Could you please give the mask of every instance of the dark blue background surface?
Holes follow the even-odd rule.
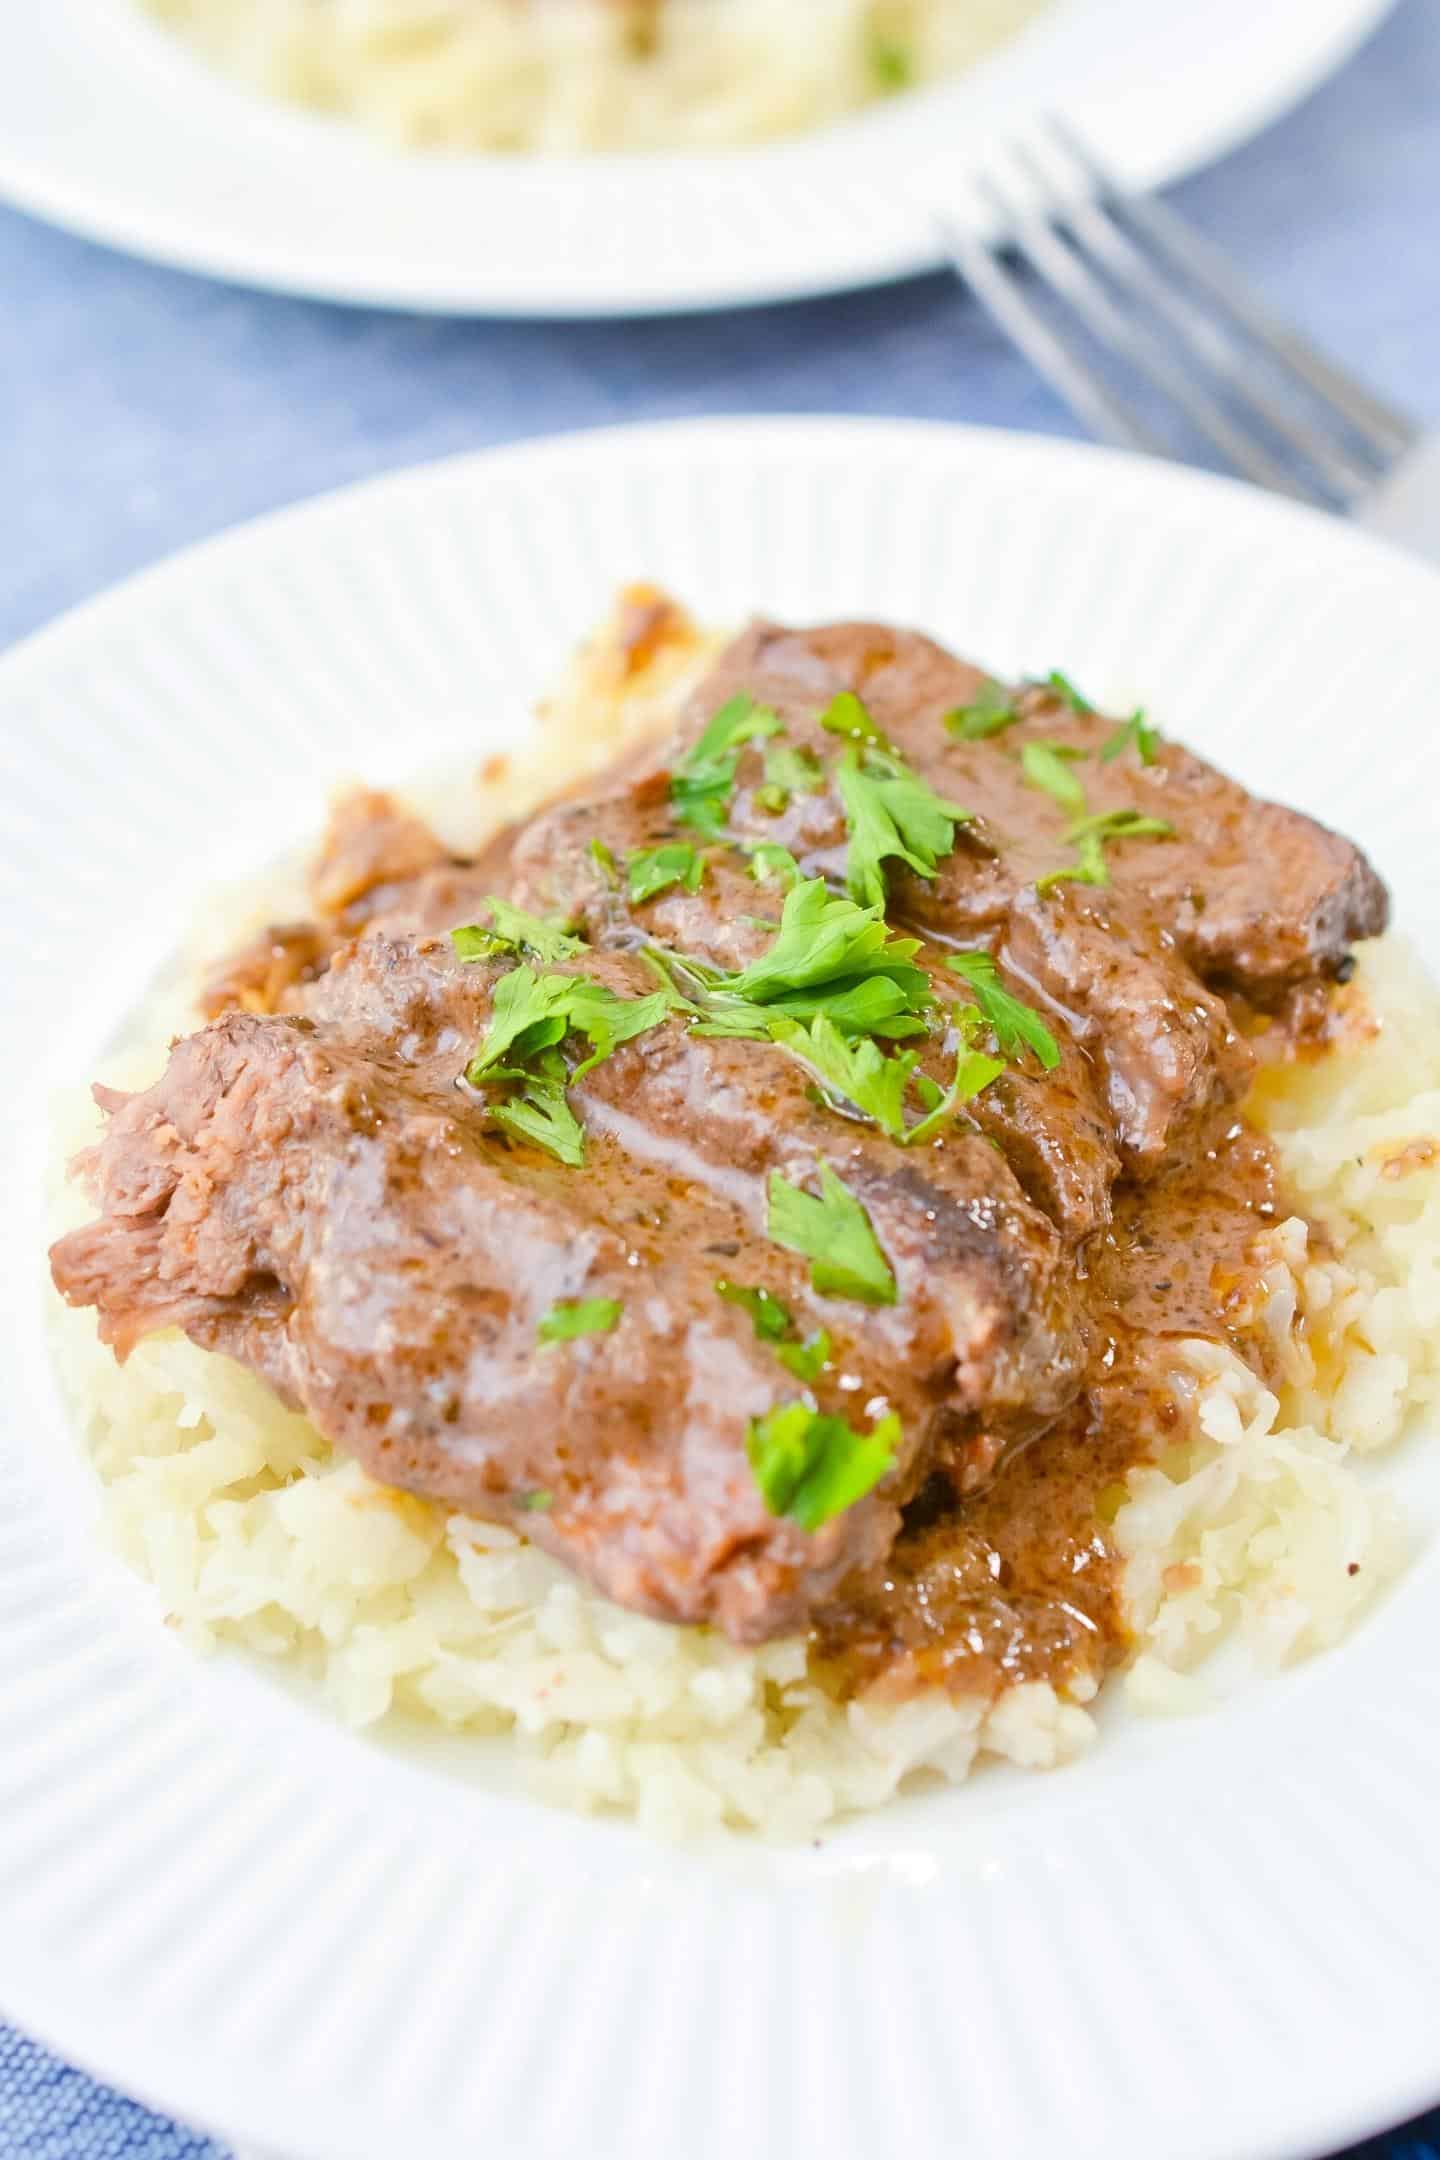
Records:
[[[0,646],[128,572],[238,520],[322,489],[423,458],[568,427],[705,412],[844,411],[961,419],[1055,433],[1074,432],[1068,416],[951,280],[936,277],[883,291],[749,313],[636,323],[557,325],[450,323],[346,311],[250,294],[127,261],[0,210],[0,488],[8,540],[0,575]],[[1421,417],[1440,427],[1440,0],[1406,0],[1364,53],[1301,111],[1227,162],[1177,191],[1177,200],[1308,330]],[[220,2150],[110,2094],[0,2026],[0,2160],[208,2160]],[[1440,2115],[1364,2147],[1354,2160],[1440,2160]],[[1436,2017],[1436,2089],[1440,2093],[1440,2013]]]

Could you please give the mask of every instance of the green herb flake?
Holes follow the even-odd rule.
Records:
[[[768,1188],[767,1234],[782,1247],[799,1252],[811,1261],[811,1282],[818,1293],[876,1304],[894,1304],[898,1296],[895,1278],[863,1206],[825,1160],[818,1164],[820,1191],[818,1197],[791,1184],[777,1171],[771,1173]]]
[[[858,1432],[841,1417],[822,1414],[801,1401],[778,1405],[750,1423],[747,1434],[747,1454],[756,1483],[769,1513],[796,1521],[806,1532],[814,1532],[873,1490],[894,1467],[903,1431],[894,1412],[882,1417],[867,1435]]]
[[[749,1313],[757,1339],[771,1347],[782,1363],[798,1378],[808,1384],[818,1377],[829,1361],[833,1344],[828,1331],[821,1329],[802,1343],[798,1338],[798,1330],[788,1306],[762,1288],[742,1285],[722,1278],[714,1285],[722,1298],[743,1308]]]
[[[1054,1036],[1035,1011],[1012,994],[1002,985],[993,955],[979,950],[951,956],[945,964],[970,984],[978,1006],[993,1035],[1001,1055],[1013,1060],[1024,1046],[1032,1050],[1045,1070],[1052,1071],[1059,1066],[1062,1057]]]
[[[468,962],[504,955],[524,954],[549,965],[585,951],[585,940],[572,934],[568,923],[555,923],[533,915],[496,896],[489,896],[480,904],[490,912],[490,927],[477,923],[455,927],[449,934],[458,958]]]
[[[764,769],[766,782],[788,794],[812,794],[820,791],[825,785],[824,769],[813,753],[807,749],[780,742],[766,752]]]
[[[779,716],[743,691],[726,702],[711,719],[702,734],[673,770],[669,789],[677,818],[714,840],[723,836],[728,817],[741,753],[746,743],[783,733]]]
[[[1070,679],[1059,670],[1052,670],[1041,685],[1063,700],[1076,715],[1083,717],[1095,717],[1096,708],[1076,687]]]
[[[893,746],[878,726],[862,700],[853,692],[844,689],[836,695],[818,720],[822,728],[851,742],[893,754]]]
[[[1111,841],[1145,837],[1164,838],[1173,837],[1174,829],[1167,821],[1148,816],[1132,807],[1081,818],[1068,828],[1066,837],[1078,850],[1076,862],[1049,874],[1037,881],[1036,892],[1045,896],[1062,882],[1078,882],[1107,887],[1112,883],[1104,850]]]
[[[944,716],[944,726],[951,735],[962,741],[978,741],[988,739],[1016,724],[1020,716],[1014,707],[1011,693],[1002,683],[986,677],[971,704],[953,709]]]
[[[833,1346],[828,1330],[821,1329],[803,1342],[787,1342],[775,1346],[778,1359],[802,1384],[809,1385],[818,1379],[830,1362]]]
[[[554,1506],[554,1494],[544,1489],[534,1489],[522,1495],[518,1504],[526,1512],[547,1512]]]
[[[679,884],[692,893],[698,889],[704,874],[704,858],[690,843],[677,842],[662,845],[647,851],[632,853],[626,859],[626,873],[629,899],[633,906],[640,904],[672,886]]]
[[[1122,755],[1126,749],[1133,746],[1142,765],[1149,766],[1155,764],[1160,737],[1158,730],[1149,722],[1143,709],[1137,709],[1128,720],[1117,727],[1098,753],[1101,762],[1110,762]]]
[[[597,837],[590,840],[587,851],[603,882],[611,890],[617,889],[619,882],[619,868],[614,853],[605,841]]]
[[[582,1077],[622,1043],[661,1023],[676,1007],[675,995],[667,988],[641,999],[627,999],[581,975],[537,973],[525,963],[500,978],[494,989],[489,1024],[464,1072],[465,1081],[476,1090],[512,1089],[489,1103],[489,1115],[503,1129],[544,1149],[574,1168],[584,1160],[584,1134],[566,1099],[567,1081]],[[571,1033],[589,1038],[592,1053],[568,1075],[559,1047]]]
[[[543,1345],[550,1345],[589,1335],[613,1332],[622,1317],[623,1307],[620,1301],[608,1298],[595,1298],[587,1300],[557,1302],[541,1319],[537,1328],[537,1341]]]
[[[1021,764],[1025,778],[1030,785],[1048,794],[1064,809],[1081,813],[1086,810],[1087,802],[1084,788],[1070,767],[1071,762],[1084,754],[1074,748],[1044,740],[1037,739],[1025,742],[1021,751]]]
[[[1168,821],[1145,814],[1131,806],[1082,818],[1068,829],[1067,838],[1073,842],[1093,834],[1104,843],[1122,839],[1146,837],[1167,838],[1174,836],[1174,828]]]
[[[800,867],[792,853],[785,847],[776,843],[760,842],[747,846],[750,874],[758,882],[769,882],[772,878],[778,881],[784,891],[788,891],[801,881]]]
[[[852,746],[843,753],[836,773],[849,831],[847,882],[852,898],[864,905],[882,910],[886,900],[885,862],[899,860],[921,877],[933,878],[940,861],[954,850],[956,829],[972,821],[973,813],[941,798],[898,757],[884,753],[862,754]]]

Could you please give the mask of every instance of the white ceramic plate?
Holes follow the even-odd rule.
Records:
[[[908,169],[1040,111],[1067,110],[1128,180],[1152,186],[1207,161],[1266,124],[1343,60],[1386,10],[1387,0],[1056,0],[1022,37],[968,77],[792,144],[734,154],[537,160],[403,157],[350,130],[262,100],[221,81],[124,0],[50,0],[0,11],[0,192],[37,213],[124,248],[221,277],[349,302],[449,312],[579,315],[689,309],[796,296],[891,278],[927,266],[936,255],[927,217],[906,194]]]
[[[984,2160],[1307,2160],[1440,2095],[1434,1976],[1440,1920],[1439,1448],[1414,1448],[1392,1467],[1421,1540],[1414,1569],[1347,1647],[1198,1720],[1146,1724],[1112,1712],[1090,1757],[1046,1778],[998,1769],[788,1853],[737,1844],[718,1856],[656,1848],[631,1829],[548,1813],[509,1790],[479,1745],[424,1759],[364,1744],[236,1658],[192,1659],[97,1540],[94,1482],[61,1413],[42,1338],[44,1099],[82,1073],[212,880],[252,867],[312,828],[337,773],[390,777],[515,740],[530,700],[624,575],[656,574],[719,622],[759,605],[798,618],[863,611],[922,624],[1004,672],[1064,665],[1106,698],[1134,699],[1251,782],[1344,825],[1390,875],[1402,924],[1440,953],[1434,850],[1440,738],[1432,723],[1440,577],[1339,526],[1211,479],[1074,446],[912,424],[715,422],[572,438],[420,470],[290,512],[198,550],[77,613],[0,663],[0,925],[5,941],[2,1300],[14,1323],[0,1464],[0,2006],[97,2072],[239,2139],[317,2160],[575,2160],[779,2160],[956,2154]]]

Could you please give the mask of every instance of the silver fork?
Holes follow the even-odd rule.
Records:
[[[1196,444],[1236,473],[1265,488],[1348,515],[1440,560],[1440,443],[1283,323],[1217,250],[1163,202],[1125,190],[1071,127],[1053,118],[1032,142],[1018,141],[964,172],[982,215],[976,218],[939,208],[937,216],[949,256],[992,315],[1095,435],[1118,446],[1170,457],[1192,454]],[[1156,403],[1169,408],[1168,426],[1149,415]]]

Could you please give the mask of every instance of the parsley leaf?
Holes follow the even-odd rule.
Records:
[[[498,955],[524,953],[543,962],[552,964],[585,950],[585,940],[571,934],[567,924],[550,922],[535,916],[496,896],[489,896],[480,904],[489,910],[492,928],[475,923],[451,929],[450,936],[456,953],[464,961],[487,959]]]
[[[777,936],[768,950],[748,967],[723,979],[725,989],[761,1004],[777,1001],[796,991],[831,989],[865,978],[886,976],[914,1001],[928,1000],[928,977],[914,962],[919,940],[892,938],[879,905],[859,907],[851,900],[830,894],[821,878],[800,881],[786,893]]]
[[[1132,807],[1093,815],[1079,820],[1068,828],[1066,838],[1078,847],[1077,863],[1051,873],[1036,882],[1037,893],[1046,894],[1065,881],[1083,882],[1106,887],[1111,881],[1104,850],[1112,840],[1146,837],[1173,837],[1174,829],[1167,821],[1148,816]]]
[[[751,876],[758,882],[767,882],[772,876],[779,881],[783,890],[789,890],[800,881],[800,869],[792,852],[777,843],[760,842],[747,845]]]
[[[942,799],[896,755],[873,752],[863,756],[854,746],[843,752],[836,774],[849,830],[847,884],[855,900],[878,910],[884,907],[886,895],[884,864],[889,859],[899,859],[922,877],[933,877],[940,860],[954,850],[956,828],[971,821],[974,814]]]
[[[808,794],[817,792],[824,787],[824,770],[815,754],[807,749],[781,742],[766,752],[765,759],[765,780],[788,794]]]
[[[826,710],[820,715],[819,724],[827,731],[847,738],[853,743],[860,744],[893,754],[893,746],[875,722],[867,707],[856,694],[848,690],[843,690],[834,697]]]
[[[714,1284],[720,1298],[741,1306],[749,1313],[758,1339],[772,1344],[784,1341],[795,1332],[793,1318],[787,1305],[762,1288],[742,1285],[723,1277]]]
[[[610,1333],[618,1324],[624,1310],[620,1301],[607,1297],[578,1301],[568,1300],[555,1303],[537,1325],[537,1340],[544,1346],[595,1333]]]
[[[815,1074],[829,1094],[846,1099],[896,1141],[903,1141],[906,1131],[904,1107],[905,1092],[919,1057],[914,1050],[886,1058],[871,1038],[849,1043],[826,1013],[821,1012],[806,1027],[791,1019],[777,1019],[770,1025],[771,1038]]]
[[[998,681],[986,677],[971,704],[955,708],[945,715],[944,726],[951,735],[963,741],[975,741],[987,739],[1015,724],[1020,716],[1014,709],[1010,692]]]
[[[614,853],[605,841],[595,836],[590,840],[587,851],[607,888],[614,890],[619,882],[619,869]]]
[[[1097,835],[1090,833],[1082,837],[1076,862],[1047,874],[1036,881],[1036,893],[1042,896],[1047,895],[1062,883],[1075,882],[1105,887],[1110,883],[1109,871],[1104,858],[1103,844]]]
[[[640,904],[674,884],[681,884],[692,894],[698,889],[704,874],[704,859],[690,843],[681,842],[662,845],[651,850],[632,853],[627,858],[626,868],[629,898],[632,904]]]
[[[522,1496],[519,1504],[525,1512],[548,1512],[554,1505],[554,1494],[544,1489],[534,1489]]]
[[[504,1129],[543,1148],[573,1167],[583,1162],[584,1134],[566,1099],[567,1078],[581,1078],[622,1043],[658,1024],[675,1008],[674,994],[666,988],[641,999],[627,999],[581,975],[540,974],[523,964],[502,976],[495,986],[489,1024],[465,1070],[465,1081],[477,1090],[512,1084],[516,1090],[490,1104],[490,1117]],[[568,1076],[558,1048],[572,1031],[589,1039],[593,1052]]]
[[[1045,1071],[1057,1069],[1061,1053],[1054,1037],[1036,1012],[1003,987],[999,979],[996,961],[990,953],[980,950],[952,955],[945,964],[970,984],[980,1010],[991,1029],[998,1049],[1005,1058],[1016,1058],[1023,1044],[1034,1051]]]
[[[1075,842],[1092,833],[1105,843],[1117,839],[1147,837],[1174,837],[1174,828],[1168,821],[1145,814],[1131,806],[1091,816],[1078,821],[1068,829],[1067,838]]]
[[[500,978],[494,989],[489,1024],[464,1074],[471,1087],[483,1087],[492,1074],[499,1074],[505,1059],[518,1066],[539,1052],[562,1041],[568,1027],[568,1003],[578,978],[554,974],[538,975],[527,965],[521,965]]]
[[[638,1000],[625,998],[601,984],[582,978],[569,978],[576,986],[566,1010],[570,1028],[590,1039],[593,1053],[575,1067],[571,1079],[578,1080],[616,1051],[620,1045],[660,1024],[673,1009],[673,1000],[663,989]]]
[[[769,1345],[783,1364],[806,1385],[820,1376],[831,1356],[832,1342],[828,1331],[820,1329],[805,1342],[798,1341],[798,1330],[787,1306],[762,1288],[745,1286],[721,1278],[714,1286],[721,1297],[744,1308],[750,1315],[757,1339]]]
[[[891,1411],[867,1434],[858,1433],[843,1418],[813,1411],[803,1400],[775,1406],[761,1418],[751,1419],[747,1434],[747,1455],[764,1503],[771,1514],[787,1516],[811,1533],[864,1497],[893,1469],[902,1434],[899,1418]]]
[[[1084,754],[1070,746],[1037,739],[1025,742],[1021,751],[1022,771],[1030,785],[1048,794],[1065,809],[1083,813],[1087,806],[1084,788],[1069,766],[1070,762]]]
[[[1155,764],[1160,732],[1148,720],[1143,708],[1137,708],[1128,721],[1119,725],[1097,753],[1101,762],[1111,762],[1133,744],[1142,765],[1149,766]]]
[[[768,1184],[767,1234],[778,1244],[810,1258],[812,1284],[818,1293],[878,1304],[895,1304],[898,1295],[895,1278],[864,1208],[825,1160],[818,1164],[821,1191],[817,1197],[789,1183],[778,1171],[772,1172]]]
[[[522,1072],[513,1076],[521,1082],[515,1093],[490,1105],[490,1117],[503,1129],[522,1140],[542,1148],[570,1168],[580,1167],[584,1159],[584,1130],[570,1108],[566,1095],[563,1068],[558,1074]]]
[[[1061,698],[1079,717],[1094,716],[1096,709],[1064,674],[1052,669],[1042,686]]]
[[[682,758],[671,775],[670,791],[677,818],[714,840],[722,836],[728,818],[741,752],[746,743],[782,733],[782,724],[772,710],[757,703],[748,693],[741,692],[726,702],[711,719],[699,739]]]

